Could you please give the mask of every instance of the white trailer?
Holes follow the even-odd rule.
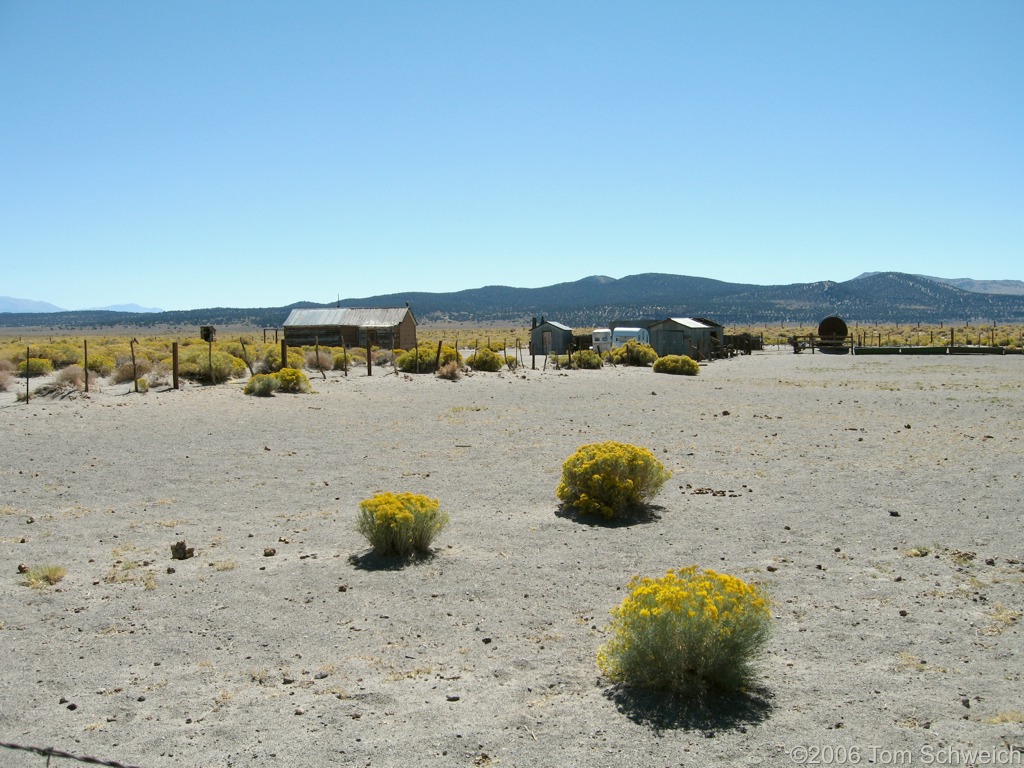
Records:
[[[610,349],[612,345],[612,331],[607,328],[595,328],[592,333],[592,349],[599,354],[602,354]]]
[[[612,331],[611,344],[612,348],[622,346],[631,341],[642,344],[649,344],[649,335],[646,328],[632,327],[617,327]]]

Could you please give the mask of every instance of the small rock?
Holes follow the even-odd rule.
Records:
[[[900,515],[899,511],[893,510],[889,510],[888,514],[893,517],[899,517]]]
[[[172,559],[181,560],[192,558],[194,555],[194,548],[187,546],[185,541],[180,541],[170,545]]]
[[[456,702],[460,700],[460,696],[456,695],[446,695],[446,700],[450,702]]]
[[[174,574],[177,570],[173,567],[168,566],[166,570],[167,575],[168,574]]]
[[[348,586],[343,584],[338,586],[338,591],[341,592],[347,592],[348,588]]]
[[[908,611],[904,609],[899,610],[899,614],[901,617],[905,617],[909,615]]]
[[[770,565],[765,569],[769,572],[775,572],[778,570],[777,566],[771,565]]]
[[[276,555],[276,549],[272,547],[266,547],[263,552],[264,557],[272,557]]]
[[[22,563],[17,566],[17,573],[22,574],[29,572],[29,568],[26,564]]]

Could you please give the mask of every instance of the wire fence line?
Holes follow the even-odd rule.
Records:
[[[46,758],[46,765],[49,766],[51,758],[55,757],[75,761],[86,764],[106,766],[110,768],[139,768],[139,766],[128,765],[112,760],[104,760],[94,757],[77,755],[53,748],[43,748],[34,746],[22,745],[4,742],[0,742],[0,747],[6,749],[33,753]]]

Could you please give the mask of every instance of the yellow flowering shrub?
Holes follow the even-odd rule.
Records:
[[[280,382],[276,375],[272,374],[255,374],[246,383],[243,390],[244,394],[265,397],[270,397],[280,386]]]
[[[446,526],[449,520],[448,515],[439,509],[439,501],[419,494],[384,492],[361,502],[356,528],[358,532],[366,538],[377,553],[383,555],[396,555],[404,557],[414,553],[425,554],[436,535]]]
[[[771,617],[769,601],[759,588],[732,576],[692,566],[669,571],[660,579],[634,577],[628,585],[630,593],[619,606],[611,611],[610,638],[598,651],[597,666],[612,681],[630,686],[694,695],[743,689],[754,679],[754,659],[763,649],[769,637]]]
[[[698,363],[688,356],[682,355],[666,355],[655,360],[653,364],[653,371],[659,373],[665,373],[679,375],[697,375],[700,371],[700,367]]]
[[[573,508],[582,514],[599,514],[606,518],[612,518],[640,509],[656,494],[671,475],[649,450],[632,445],[611,441],[582,446],[563,463],[561,481],[556,490],[557,497],[567,506]]]
[[[289,393],[309,393],[313,391],[307,375],[302,371],[294,368],[284,367],[273,376],[279,381],[279,391]]]
[[[618,347],[613,348],[607,352],[608,357],[617,365],[646,367],[651,365],[658,357],[657,352],[648,344],[630,341]]]
[[[473,369],[478,371],[495,372],[500,371],[503,366],[503,359],[488,347],[483,347],[466,359],[466,364]]]

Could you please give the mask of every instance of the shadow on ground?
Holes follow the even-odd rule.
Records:
[[[587,514],[581,514],[572,507],[561,503],[556,510],[556,516],[568,519],[581,524],[597,527],[618,528],[652,523],[661,519],[660,512],[664,511],[664,507],[653,505],[644,505],[634,508],[619,516],[611,518],[605,518],[601,515]]]
[[[718,732],[736,730],[744,732],[747,727],[759,724],[767,719],[773,710],[772,695],[767,689],[757,689],[741,693],[721,694],[699,698],[684,698],[664,692],[628,688],[624,686],[614,686],[605,690],[604,694],[621,713],[637,724],[646,726],[655,731],[682,730],[700,731],[711,737]]]
[[[381,555],[372,549],[364,553],[350,555],[348,559],[349,564],[360,570],[373,571],[389,571],[400,570],[408,566],[413,566],[428,563],[435,558],[433,551],[406,557],[394,555]]]

